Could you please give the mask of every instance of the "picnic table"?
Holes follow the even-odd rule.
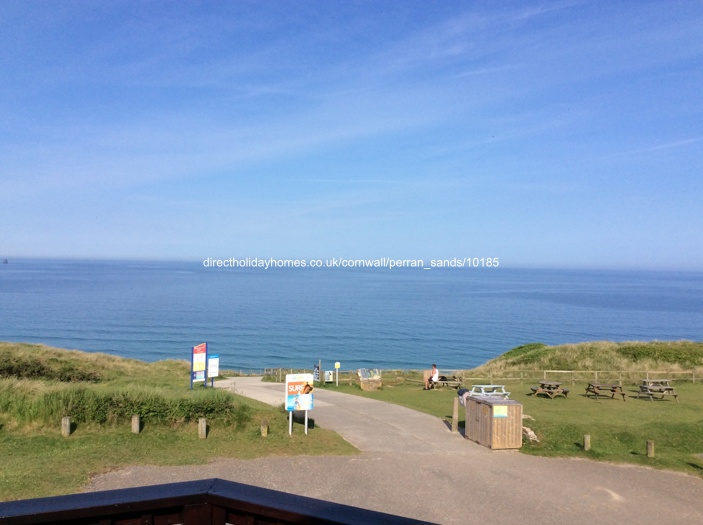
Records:
[[[470,396],[486,396],[501,397],[507,399],[511,392],[506,392],[504,385],[488,384],[484,384],[482,385],[473,385],[469,393]]]
[[[660,399],[664,399],[665,396],[672,396],[678,404],[678,395],[671,383],[671,379],[643,379],[639,387],[639,391],[637,396],[638,400],[641,396],[648,397],[652,402],[655,395],[661,395]]]
[[[463,383],[462,377],[454,375],[450,376],[440,375],[436,381],[432,381],[431,378],[432,370],[423,370],[423,380],[429,387],[429,389],[434,389],[442,386],[447,387],[460,388]]]
[[[531,387],[532,392],[534,396],[541,394],[545,394],[552,399],[558,395],[562,395],[566,398],[570,389],[561,387],[561,382],[553,381],[548,381],[544,380],[546,381],[541,381],[539,386],[535,386]]]
[[[594,395],[596,400],[598,400],[599,396],[605,396],[610,395],[611,400],[616,394],[622,396],[623,401],[626,401],[626,394],[623,390],[622,385],[618,384],[611,384],[590,382],[586,388],[586,397]]]
[[[437,382],[437,386],[440,386],[457,388],[461,387],[463,382],[462,378],[458,376],[440,376]]]

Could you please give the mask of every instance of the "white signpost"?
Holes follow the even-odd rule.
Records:
[[[339,382],[339,370],[341,366],[341,363],[339,362],[335,362],[336,381],[336,385],[338,388]]]
[[[314,402],[313,390],[314,374],[286,374],[286,409],[289,413],[289,435],[292,435],[293,411],[300,410],[305,410],[305,433],[307,436],[308,430],[308,410],[312,410]]]
[[[215,387],[214,386],[214,378],[219,377],[219,357],[218,353],[213,355],[207,355],[207,378],[211,380],[211,386]]]

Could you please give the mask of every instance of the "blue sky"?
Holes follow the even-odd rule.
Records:
[[[703,94],[703,4],[699,1],[545,2],[415,1],[160,2],[150,1],[4,1],[0,12],[0,257],[54,257],[199,260],[209,257],[348,258],[405,258],[498,257],[504,266],[703,269]]]

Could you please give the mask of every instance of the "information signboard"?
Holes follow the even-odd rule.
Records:
[[[289,413],[289,434],[292,434],[293,416],[293,411],[304,411],[305,415],[305,433],[307,436],[308,430],[308,410],[312,410],[314,402],[313,388],[314,378],[313,374],[304,373],[306,374],[286,374],[286,409]]]
[[[313,383],[314,379],[313,374],[305,373],[307,374],[286,374],[286,411],[303,410],[312,410],[314,402],[313,389]]]
[[[207,378],[215,378],[219,376],[219,355],[215,354],[216,355],[209,355],[207,358]]]
[[[192,347],[191,366],[191,388],[192,390],[193,383],[202,381],[206,383],[207,355],[207,343],[203,343]]]

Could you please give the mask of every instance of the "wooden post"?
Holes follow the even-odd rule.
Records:
[[[583,445],[584,451],[589,451],[591,448],[591,442],[590,435],[584,435],[583,441]]]
[[[459,406],[459,400],[458,396],[455,396],[453,402],[452,423],[451,428],[451,432],[458,432]]]
[[[199,418],[198,425],[198,434],[199,438],[204,439],[207,437],[207,419],[205,418]]]
[[[141,429],[140,416],[139,414],[133,414],[131,420],[131,429],[132,433],[137,434],[139,434]]]
[[[268,420],[266,419],[262,419],[260,428],[262,437],[267,437],[268,431]]]
[[[646,445],[647,457],[649,458],[653,458],[654,456],[654,441],[652,440],[647,440]]]
[[[61,426],[61,430],[62,436],[67,437],[71,435],[71,417],[67,416],[66,416],[62,418]]]

